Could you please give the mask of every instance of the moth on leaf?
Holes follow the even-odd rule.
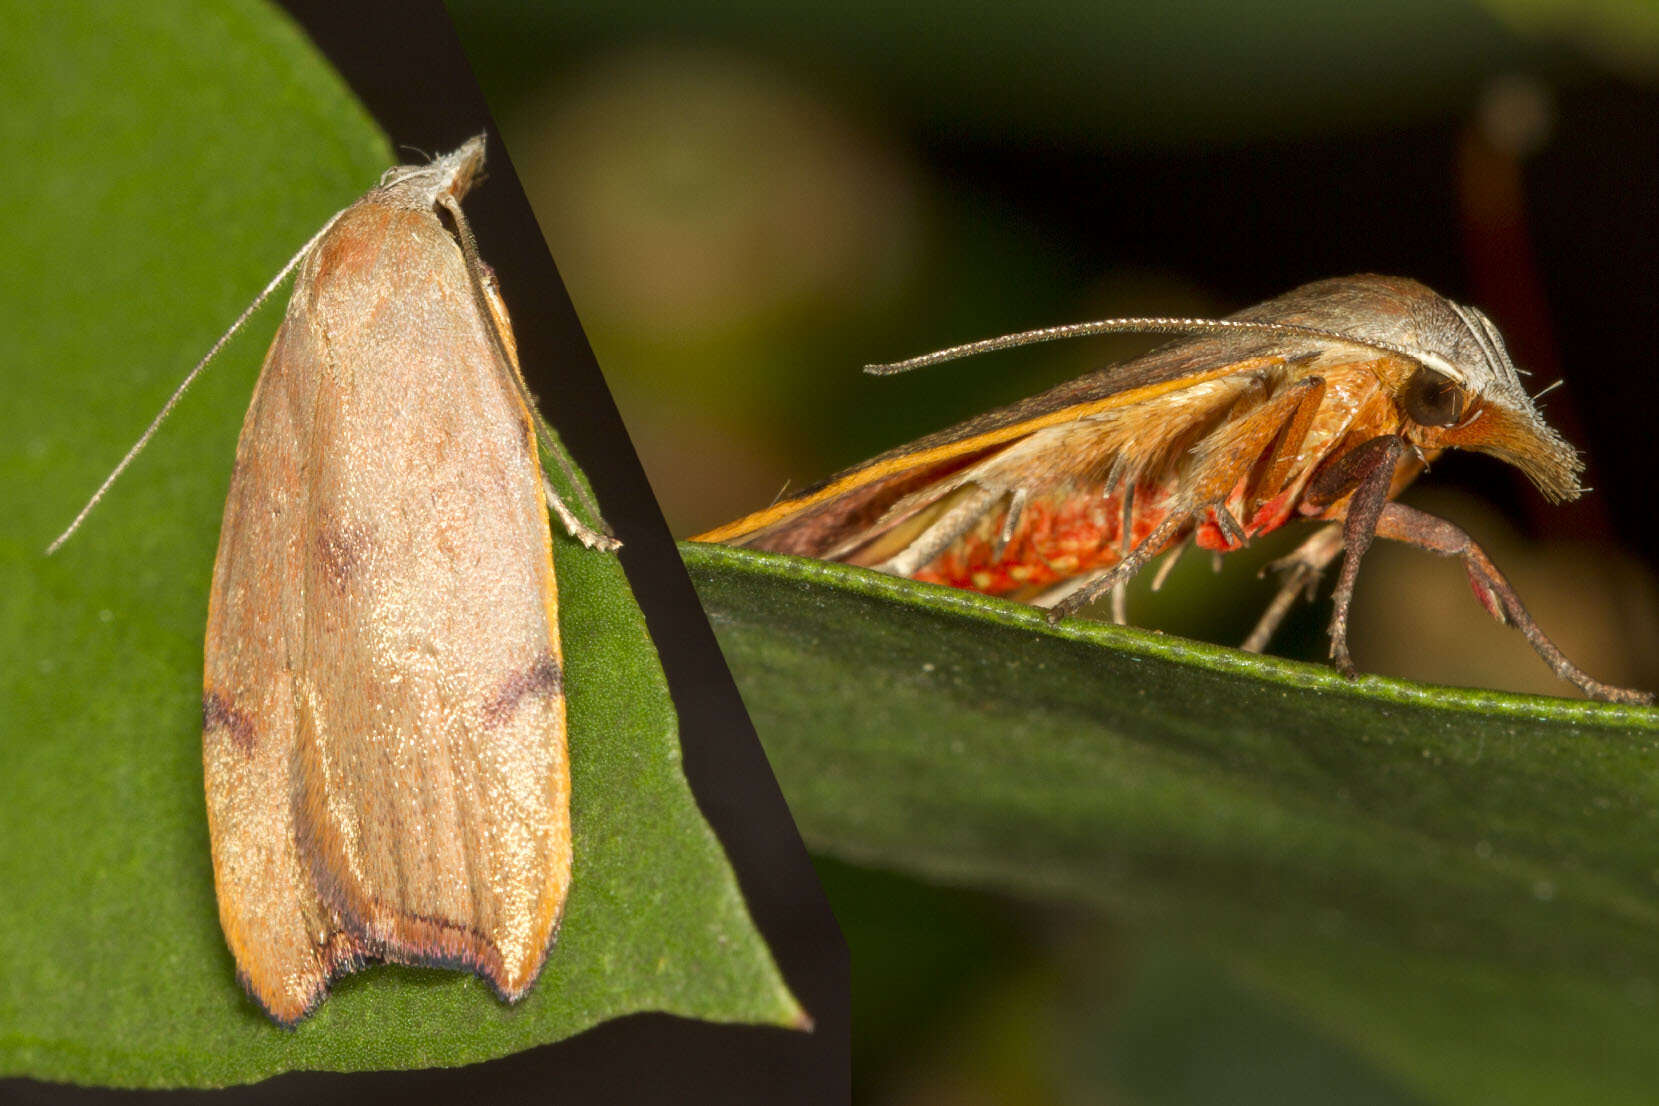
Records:
[[[1347,676],[1357,674],[1347,647],[1348,614],[1361,558],[1378,535],[1462,560],[1475,595],[1494,617],[1515,626],[1557,675],[1596,699],[1646,704],[1653,696],[1600,683],[1570,662],[1536,624],[1504,576],[1466,532],[1393,499],[1443,449],[1487,452],[1520,468],[1550,501],[1581,495],[1582,460],[1542,418],[1489,318],[1404,278],[1364,275],[1310,283],[1224,319],[1128,318],[1063,326],[988,339],[869,370],[884,374],[1035,342],[1112,332],[1168,332],[1183,336],[1158,349],[880,455],[764,510],[693,538],[843,562],[1047,606],[1056,620],[1109,593],[1122,622],[1125,584],[1154,556],[1191,545],[1225,554],[1297,518],[1329,523],[1282,563],[1284,585],[1244,645],[1259,652],[1291,605],[1345,549],[1330,628],[1332,662]]]
[[[308,242],[195,369],[64,536],[77,526],[211,358],[291,270],[298,269],[286,315],[260,372],[237,447],[209,600],[203,706],[205,788],[220,919],[243,985],[275,1022],[293,1024],[317,1006],[333,979],[372,960],[470,969],[510,1002],[524,996],[542,967],[567,897],[572,865],[564,689],[549,508],[589,547],[616,548],[615,540],[588,527],[559,499],[542,471],[537,438],[564,464],[522,378],[507,311],[459,203],[483,172],[483,136],[428,164],[398,166]]]

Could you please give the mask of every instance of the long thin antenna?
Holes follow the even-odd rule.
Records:
[[[874,375],[891,375],[981,354],[1053,341],[1115,333],[1217,333],[1238,332],[1302,336],[1337,342],[1399,356],[1416,363],[1422,363],[1423,355],[1393,344],[1295,324],[1233,319],[1214,319],[1171,317],[1137,317],[1100,320],[1035,329],[962,344],[904,360],[865,366],[864,372]]]
[[[222,349],[264,303],[340,218],[343,211],[335,214],[285,265],[213,345],[177,387],[143,433],[106,478],[69,525],[46,549],[46,555],[52,555],[72,536],[118,478],[149,442],[195,380]]]

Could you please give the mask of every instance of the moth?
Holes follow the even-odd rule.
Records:
[[[958,346],[869,371],[894,372],[1031,343],[1126,330],[1182,335],[1160,348],[883,454],[763,510],[693,538],[836,561],[1047,606],[1056,620],[1109,593],[1121,623],[1126,582],[1155,556],[1192,545],[1225,554],[1298,518],[1327,523],[1283,562],[1283,586],[1244,646],[1259,652],[1295,600],[1343,552],[1330,626],[1331,656],[1339,672],[1356,675],[1347,643],[1349,609],[1361,559],[1379,535],[1462,560],[1475,595],[1492,616],[1517,628],[1557,675],[1597,699],[1645,704],[1651,695],[1600,683],[1570,662],[1536,624],[1505,577],[1469,535],[1453,524],[1393,500],[1443,449],[1479,450],[1519,467],[1551,502],[1578,497],[1583,462],[1538,412],[1491,320],[1406,278],[1361,275],[1314,282],[1223,319],[1127,318],[1048,328]]]
[[[332,980],[374,960],[472,970],[509,1002],[524,996],[541,969],[567,897],[572,864],[563,667],[548,507],[589,547],[616,548],[616,541],[581,524],[541,472],[538,436],[559,456],[522,378],[507,310],[459,203],[483,172],[483,136],[430,163],[390,168],[377,187],[327,222],[194,370],[132,452],[144,443],[196,374],[290,271],[298,269],[286,314],[259,376],[240,436],[221,529],[206,626],[203,728],[205,788],[220,920],[244,987],[276,1022],[293,1025],[322,1001]]]

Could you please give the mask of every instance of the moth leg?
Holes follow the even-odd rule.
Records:
[[[1126,556],[1108,571],[1090,579],[1074,591],[1060,599],[1049,611],[1050,622],[1056,622],[1076,612],[1115,586],[1118,581],[1131,579],[1141,568],[1179,533],[1182,528],[1191,524],[1191,515],[1185,511],[1175,511],[1166,516],[1153,531]]]
[[[1277,494],[1290,481],[1314,417],[1324,400],[1327,385],[1322,377],[1314,376],[1299,382],[1286,394],[1293,406],[1257,474],[1246,494],[1247,515],[1253,515],[1262,502]]]
[[[991,554],[992,563],[1000,562],[1005,551],[1018,529],[1028,497],[1028,491],[1022,487],[1017,489],[1010,495],[1003,525],[1000,530]]]
[[[620,539],[589,527],[574,514],[555,490],[550,480],[544,473],[541,478],[548,506],[559,519],[568,534],[588,548],[609,552],[621,549]]]
[[[1114,568],[1102,569],[1063,579],[1029,601],[1031,605],[1050,611],[1078,592],[1091,587],[1114,572]],[[1153,590],[1159,590],[1181,555],[1190,546],[1190,542],[1175,547],[1160,565],[1151,586]],[[1114,598],[1121,589],[1126,590],[1128,579],[1120,579],[1113,583],[1101,583],[1101,589],[1110,585]],[[1093,597],[1098,598],[1100,589],[1090,592]],[[1084,606],[1094,599],[1085,599],[1081,601]],[[1129,551],[1130,545],[1126,541],[1124,548]],[[1116,624],[1127,625],[1127,620]]]
[[[1160,565],[1151,583],[1151,591],[1159,592],[1186,550],[1192,546],[1192,542],[1185,542],[1174,548]]]
[[[1031,605],[1047,610],[1051,610],[1081,589],[1085,588],[1109,573],[1111,569],[1101,569],[1092,572],[1066,578],[1056,583],[1029,601]]]
[[[1397,463],[1410,447],[1402,437],[1387,434],[1370,440],[1347,452],[1326,470],[1314,478],[1306,500],[1314,503],[1334,501],[1349,487],[1353,487],[1341,533],[1346,551],[1334,596],[1334,611],[1330,626],[1331,656],[1335,668],[1350,679],[1358,675],[1347,646],[1347,621],[1360,563],[1376,535],[1378,520],[1386,504]]]
[[[1111,617],[1114,624],[1119,625],[1127,625],[1127,595],[1128,579],[1120,578],[1113,584],[1111,594]]]
[[[1230,546],[1239,547],[1248,544],[1248,536],[1239,521],[1224,504],[1217,502],[1211,509],[1217,527]]]
[[[906,577],[914,575],[955,542],[1007,492],[1002,489],[980,487],[977,491],[947,509],[919,535],[899,552],[885,561],[873,566],[877,571]]]
[[[521,372],[509,318],[493,270],[481,259],[470,224],[455,196],[445,194],[437,200],[451,216],[467,269],[475,303],[505,380],[516,393],[530,419],[534,434],[575,490],[577,499],[604,526],[602,515],[560,447],[558,435],[542,416]],[[614,552],[622,546],[615,537],[582,523],[564,502],[543,472],[543,485],[549,505],[570,535],[588,548]]]
[[[1126,479],[1122,495],[1122,508],[1120,522],[1120,556],[1126,558],[1132,551],[1133,534],[1132,529],[1134,494],[1134,482]],[[1111,601],[1111,613],[1114,624],[1127,625],[1127,596],[1128,578],[1121,578],[1112,586]]]
[[[1262,573],[1271,570],[1280,574],[1281,581],[1279,590],[1241,646],[1243,650],[1256,653],[1262,652],[1299,596],[1313,600],[1324,571],[1344,547],[1341,526],[1331,525],[1323,528],[1289,554],[1266,565]]]
[[[1455,556],[1462,559],[1475,595],[1494,618],[1514,626],[1559,678],[1571,683],[1592,698],[1616,703],[1649,704],[1655,700],[1651,693],[1615,687],[1597,681],[1570,662],[1536,624],[1505,577],[1467,533],[1453,523],[1396,503],[1388,503],[1380,513],[1376,526],[1376,534],[1445,556]]]

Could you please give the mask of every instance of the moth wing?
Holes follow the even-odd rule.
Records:
[[[364,239],[380,244],[376,252],[355,249],[351,216],[319,251],[320,287],[314,325],[336,335],[330,369],[309,442],[310,498],[304,523],[306,616],[296,654],[298,846],[324,902],[367,947],[390,960],[471,968],[511,999],[523,993],[539,971],[568,890],[571,860],[563,685],[549,525],[531,419],[493,352],[458,247],[433,214],[361,203]]]
[[[297,735],[291,645],[299,639],[304,594],[302,521],[309,510],[304,453],[308,413],[315,408],[322,348],[315,332],[291,309],[267,356],[245,418],[226,502],[210,597],[205,646],[203,740],[205,788],[220,918],[243,984],[274,1018],[291,1025],[320,1000],[336,964],[353,961],[360,951],[352,937],[340,931],[317,896],[310,876],[296,850],[293,770]]]
[[[1217,411],[1244,382],[1281,366],[1286,358],[1249,347],[1232,349],[1214,339],[1189,339],[1062,384],[1045,392],[894,449],[759,512],[693,538],[836,560],[864,547],[882,550],[859,561],[884,560],[906,536],[914,536],[970,498],[990,511],[1019,484],[1019,472],[1039,472],[1044,479],[1062,482],[1107,471],[1112,441],[1090,442],[1090,426],[1137,405],[1163,404],[1178,409],[1176,418],[1159,421],[1157,433],[1174,438],[1189,421]],[[974,521],[965,515],[957,523],[965,529]],[[1237,384],[1208,388],[1202,386],[1230,380]]]
[[[570,877],[569,779],[550,534],[529,415],[495,362],[455,243],[430,212],[364,202],[350,210],[309,259],[245,425],[216,575],[209,639],[209,790],[222,917],[248,988],[279,1020],[294,1021],[321,997],[329,979],[368,957],[472,969],[513,999],[535,980],[562,908]],[[232,687],[222,714],[252,720],[257,769],[236,761],[236,726],[212,726],[217,687]]]

